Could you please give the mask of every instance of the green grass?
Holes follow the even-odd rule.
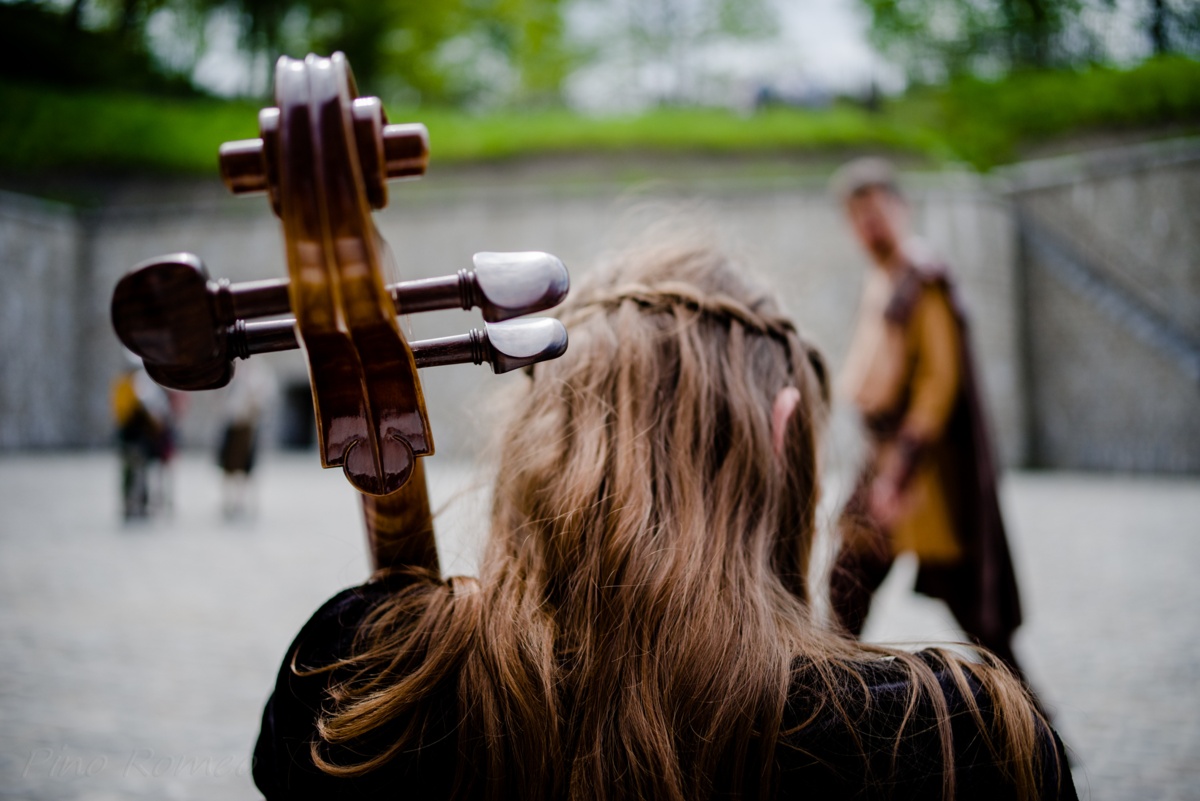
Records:
[[[747,117],[713,109],[667,109],[630,117],[589,118],[563,110],[494,113],[482,117],[444,109],[389,109],[389,116],[396,121],[420,120],[429,128],[433,158],[447,163],[499,159],[549,153],[610,152],[628,150],[722,153],[788,151],[808,149],[870,147],[940,155],[941,142],[920,127],[882,120],[850,106],[819,110],[773,110]],[[257,106],[241,102],[167,99],[0,84],[0,102],[7,111],[0,120],[0,166],[14,169],[74,168],[129,169],[181,172],[210,172],[216,168],[216,149],[225,140],[257,136]]]
[[[876,117],[854,107],[836,107],[819,110],[774,109],[747,117],[716,109],[661,109],[638,116],[589,118],[562,111],[544,111],[531,114],[496,114],[476,119],[448,113],[412,113],[428,125],[434,156],[451,161],[493,159],[539,153],[638,151],[679,151],[709,153],[754,153],[854,147],[888,148],[923,153],[937,153],[942,143],[923,128]]]
[[[1099,129],[1200,124],[1200,62],[1178,58],[1154,60],[1129,71],[1095,68],[1086,71],[1017,74],[996,82],[965,80],[948,86],[915,90],[889,103],[876,115],[846,104],[823,109],[773,109],[748,116],[712,109],[659,109],[638,116],[591,118],[562,110],[510,111],[478,116],[442,109],[389,109],[392,120],[420,120],[429,127],[434,158],[440,163],[493,160],[534,155],[641,151],[721,154],[792,153],[883,149],[940,162],[958,159],[984,170],[1018,157],[1022,149],[1045,140]],[[257,135],[257,104],[201,99],[160,98],[89,90],[74,91],[0,82],[0,169],[26,171],[49,169],[133,170],[184,173],[210,173],[216,169],[216,149],[222,141]]]
[[[1130,70],[1095,67],[1081,71],[1032,72],[1016,74],[999,81],[962,80],[948,87],[912,93],[897,105],[896,113],[905,114],[904,103],[912,105],[909,116],[925,118],[926,124],[939,129],[963,159],[983,169],[1018,158],[1022,148],[1048,140],[1080,133],[1166,126],[1200,126],[1200,62],[1177,57],[1152,60]]]
[[[142,95],[0,84],[0,164],[9,169],[28,171],[49,168],[84,168],[119,171],[129,169],[170,172],[215,172],[217,147],[226,140],[257,136],[257,107],[251,104],[203,99],[159,98]]]

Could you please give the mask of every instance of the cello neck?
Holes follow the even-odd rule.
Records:
[[[407,567],[424,568],[438,573],[439,564],[433,528],[433,522],[422,458],[417,460],[408,481],[395,492],[381,496],[362,494],[365,527],[372,573],[394,568]]]

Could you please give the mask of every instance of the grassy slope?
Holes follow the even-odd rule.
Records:
[[[429,126],[436,159],[443,162],[484,160],[545,153],[604,152],[626,150],[736,153],[818,151],[828,149],[885,149],[914,154],[934,161],[963,160],[983,169],[1014,159],[1023,145],[1085,130],[1168,124],[1200,125],[1200,62],[1179,59],[1153,61],[1128,72],[1099,68],[1080,73],[1035,73],[1012,76],[1000,82],[964,81],[945,87],[912,91],[874,115],[846,105],[817,110],[775,109],[744,117],[721,110],[664,109],[633,117],[586,118],[565,111],[503,112],[478,117],[448,110],[391,111],[393,120],[420,119]],[[225,140],[255,136],[257,106],[249,103],[155,98],[139,95],[53,89],[0,82],[0,168],[17,171],[50,168],[136,169],[175,172],[212,172],[218,145]]]
[[[226,140],[257,136],[257,106],[244,103],[154,97],[84,90],[75,91],[19,85],[0,85],[0,106],[6,110],[0,117],[0,164],[10,169],[27,170],[82,167],[118,170],[130,168],[158,171],[215,172],[217,147]]]
[[[944,133],[962,159],[984,169],[1017,159],[1021,148],[1059,137],[1095,130],[1115,130],[1177,125],[1200,128],[1200,62],[1181,58],[1162,58],[1125,71],[1100,67],[1078,72],[1071,71],[1016,74],[996,83],[965,79],[944,89],[913,93],[905,100],[913,107],[912,116],[921,116]]]

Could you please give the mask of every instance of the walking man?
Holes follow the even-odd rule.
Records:
[[[916,591],[944,600],[966,634],[1020,672],[1011,647],[1012,634],[1022,621],[1018,593],[997,498],[993,455],[968,341],[966,317],[945,267],[925,253],[909,233],[909,208],[888,162],[873,158],[854,161],[840,169],[833,182],[855,235],[873,263],[865,284],[856,332],[838,384],[840,393],[860,411],[870,439],[869,456],[839,522],[844,541],[830,581],[835,616],[851,634],[860,635],[874,595],[900,552],[914,551],[919,561]]]

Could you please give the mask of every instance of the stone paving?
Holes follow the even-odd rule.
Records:
[[[171,514],[133,526],[118,520],[115,457],[96,453],[80,455],[5,455],[0,460],[0,793],[2,799],[256,799],[248,765],[262,707],[281,657],[296,629],[327,596],[366,576],[356,498],[337,472],[317,469],[314,456],[271,454],[262,464],[256,518],[231,524],[220,517],[217,471],[201,456],[185,456],[175,469],[176,500]],[[1016,645],[1073,753],[1080,796],[1105,801],[1200,798],[1200,480],[1020,473],[1006,476],[1004,500],[1028,614]],[[433,461],[428,465],[435,506],[450,502],[438,525],[443,563],[452,573],[472,571],[486,496],[471,467]],[[954,639],[958,633],[942,606],[909,593],[915,566],[902,562],[885,585],[866,635],[884,641]]]

